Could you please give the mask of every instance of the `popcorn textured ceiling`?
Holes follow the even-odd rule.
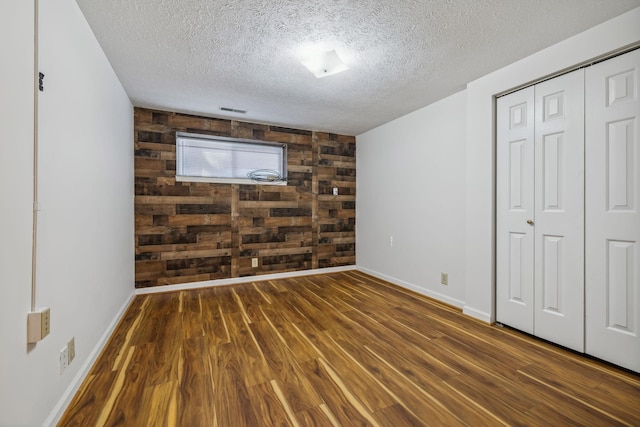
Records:
[[[357,135],[461,90],[471,81],[640,5],[639,0],[298,0],[76,0],[134,105],[210,116],[276,124],[291,127]],[[299,61],[303,49],[319,47],[327,51],[335,49],[350,70],[318,80]],[[246,115],[221,112],[220,107],[248,110]]]

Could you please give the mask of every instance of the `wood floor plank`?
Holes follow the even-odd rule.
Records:
[[[295,303],[292,304],[295,311],[301,314],[303,317],[302,323],[310,323],[315,328],[319,330],[325,330],[332,326],[330,318],[328,318],[327,313],[322,310],[327,306],[316,306],[313,301],[304,297],[299,293],[300,291],[308,296],[311,295],[316,296],[310,292],[306,292],[302,286],[294,288],[288,293],[292,296],[289,298],[295,298]]]
[[[529,415],[538,421],[536,425],[542,425],[541,420],[547,420],[547,425],[564,426],[620,426],[625,424],[620,424],[613,421],[600,418],[588,412],[571,410],[567,412],[564,408],[564,403],[562,400],[560,404],[552,405],[546,402],[540,403],[529,412]]]
[[[219,304],[215,294],[209,290],[207,290],[202,292],[203,318],[204,318],[203,325],[204,334],[215,344],[231,343],[231,340],[227,324],[224,318],[221,306]]]
[[[588,401],[583,403],[571,398],[570,396],[558,390],[541,383],[526,375],[521,375],[521,379],[519,383],[526,387],[531,397],[538,397],[534,400],[540,404],[530,412],[538,419],[538,415],[545,414],[541,418],[554,425],[561,425],[565,420],[569,419],[573,425],[596,426],[637,426],[637,417],[620,421],[605,414],[592,405]]]
[[[340,425],[369,425],[376,424],[371,422],[371,415],[355,397],[343,387],[341,381],[336,381],[337,377],[327,370],[328,365],[321,359],[316,359],[303,364],[303,367],[309,379],[320,395],[327,404]]]
[[[154,337],[153,346],[155,357],[150,358],[149,364],[150,368],[147,380],[147,385],[156,385],[179,381],[179,374],[178,369],[179,365],[181,348],[183,337],[181,317],[177,310],[173,313],[164,315],[160,321],[160,326],[157,326],[158,332]]]
[[[519,394],[517,388],[514,383],[502,380],[498,377],[486,376],[480,380],[476,378],[467,376],[459,376],[445,380],[445,384],[487,412],[493,414],[498,418],[506,425],[512,425],[521,424],[528,425],[535,424],[536,420],[529,416],[528,412],[534,407],[535,403]]]
[[[338,423],[333,414],[327,414],[327,409],[323,410],[324,409],[320,406],[317,407],[308,409],[308,410],[300,412],[296,414],[298,420],[301,426],[310,427],[328,427],[326,426],[340,427],[339,423]],[[326,405],[323,406],[326,408]]]
[[[261,307],[266,322],[270,324],[286,342],[287,346],[294,356],[298,363],[305,362],[319,357],[320,355],[302,339],[293,326],[293,322],[288,321],[282,312],[273,307],[267,305]]]
[[[343,312],[352,309],[348,302],[344,301],[345,297],[340,295],[336,295],[335,289],[327,286],[317,286],[313,288],[308,288],[308,291],[315,295],[317,300],[321,301],[326,302],[334,309],[339,312]],[[313,277],[306,279],[310,283],[314,283]]]
[[[319,360],[326,361],[330,367],[329,373],[335,372],[338,377],[350,384],[350,388],[367,409],[370,413],[396,403],[395,399],[383,390],[380,390],[375,382],[361,364],[356,363],[340,348],[334,346],[330,338],[322,332],[314,330],[306,325],[302,325],[297,329],[322,356]]]
[[[223,287],[218,287],[212,288],[214,294],[217,300],[221,310],[223,314],[228,314],[235,313],[239,312],[240,308],[237,304],[232,292],[233,288],[232,286],[225,286]]]
[[[177,392],[178,386],[176,382],[169,382],[145,388],[142,399],[143,403],[140,407],[144,408],[142,412],[145,416],[133,425],[153,427],[176,427],[178,414],[177,407]],[[107,425],[115,425],[113,424],[107,423]]]
[[[154,353],[154,344],[151,343],[136,347],[133,347],[133,354],[129,362],[124,364],[120,371],[124,374],[124,385],[114,401],[114,407],[119,409],[116,411],[111,411],[106,422],[107,425],[135,425],[140,415],[139,408],[142,402],[141,400],[147,383],[147,377],[149,373],[147,369],[148,364]],[[115,389],[111,392],[115,394]]]
[[[618,382],[605,379],[594,389],[606,396],[615,396],[620,405],[622,410],[630,410],[629,418],[633,420],[633,417],[638,415],[636,410],[640,401],[640,386],[633,386],[622,381]]]
[[[379,388],[389,394],[396,401],[391,406],[398,404],[409,414],[413,417],[426,420],[436,425],[446,424],[451,426],[464,425],[458,414],[465,411],[464,405],[459,405],[459,400],[455,402],[456,408],[454,412],[444,404],[443,400],[439,399],[434,393],[441,386],[435,381],[428,390],[413,381],[411,370],[404,365],[399,369],[394,367],[383,358],[365,346],[362,351],[345,340],[333,340],[333,345],[344,350],[356,363],[368,372],[375,380]],[[479,416],[475,410],[472,418],[477,425],[492,425],[479,422]],[[447,403],[452,403],[450,399],[446,399]]]
[[[135,351],[135,347],[130,347],[127,352],[123,366],[119,371],[117,376],[109,391],[109,393],[105,401],[99,403],[95,409],[98,416],[97,418],[96,425],[105,425],[109,418],[122,412],[122,409],[115,406],[125,385],[124,381],[126,374],[126,369]]]
[[[427,372],[441,380],[461,374],[447,364],[423,350],[423,346],[428,340],[424,338],[415,341],[411,340],[406,340],[401,336],[397,335],[394,330],[389,328],[384,324],[379,323],[372,321],[367,322],[367,317],[358,312],[350,311],[343,314],[366,328],[378,337],[385,337],[385,340],[372,340],[367,346],[374,350],[387,355],[394,360],[399,367],[402,363],[411,363],[414,367],[414,372]],[[348,336],[342,338],[348,341]]]
[[[422,426],[427,426],[429,425],[412,414],[400,404],[395,404],[377,411],[375,415],[379,419],[381,424],[387,426],[413,426],[417,427]]]
[[[178,312],[179,302],[179,293],[171,294],[160,294],[152,296],[144,296],[150,300],[141,314],[141,320],[131,341],[131,345],[140,345],[152,342],[157,342],[165,332],[164,322],[166,317],[173,316]]]
[[[116,370],[130,344],[132,337],[136,331],[141,320],[144,315],[144,310],[149,301],[147,298],[135,298],[110,338],[101,356],[96,362],[94,369],[97,371]]]
[[[281,338],[267,321],[252,323],[251,328],[253,333],[256,337],[258,343],[262,349],[273,377],[278,383],[282,394],[294,412],[304,411],[311,408],[316,407],[323,403],[305,376],[295,358]]]
[[[497,426],[497,419],[480,408],[474,406],[463,398],[450,390],[446,390],[442,383],[435,381],[426,387],[413,381],[409,373],[403,372],[404,365],[394,366],[382,356],[366,347],[370,355],[361,355],[364,364],[371,367],[381,384],[398,398],[401,405],[412,414],[431,425],[460,426],[464,425],[485,426]]]
[[[637,405],[627,406],[624,401],[611,402],[611,396],[603,395],[595,390],[586,388],[564,378],[561,371],[549,372],[534,366],[528,366],[517,371],[523,375],[561,393],[567,397],[594,409],[621,424],[625,424],[625,419],[640,416],[640,409]]]
[[[405,318],[394,312],[393,307],[384,307],[375,311],[367,304],[360,303],[354,305],[354,309],[374,319],[398,335],[409,341],[416,341],[420,342],[434,338],[444,336],[444,333],[436,328],[436,325],[428,325],[423,322],[416,322],[415,319]]]
[[[204,325],[205,326],[201,294],[183,291],[180,294],[180,302],[179,311],[182,315],[181,316],[183,335],[184,340],[194,337],[203,336],[205,335]]]
[[[303,313],[298,305],[297,296],[291,292],[281,292],[277,301],[271,307],[281,313],[286,318],[288,322],[295,323],[303,323],[309,321],[307,313]],[[270,307],[269,305],[263,305],[261,308]]]
[[[91,375],[87,377],[83,385],[67,409],[64,417],[60,424],[69,427],[82,427],[92,425],[97,425],[97,421],[100,414],[97,407],[107,401],[111,389],[117,377],[117,372],[113,371],[107,371],[107,372],[95,375]]]
[[[275,389],[272,381],[267,383],[257,384],[248,388],[251,406],[253,411],[257,414],[259,420],[265,425],[269,425],[278,426],[282,425],[299,426],[300,424],[296,416],[292,412],[285,400],[281,399],[281,394],[276,384]]]
[[[271,375],[264,354],[244,317],[239,313],[233,313],[225,316],[229,329],[233,346],[233,351],[232,355],[236,360],[245,382],[248,387],[270,381]]]
[[[211,404],[214,392],[209,370],[206,345],[207,341],[205,337],[193,337],[183,341],[183,353],[178,393],[178,406],[185,409],[178,412],[178,426],[195,426],[208,424],[208,420],[214,419],[214,409]]]
[[[264,281],[249,281],[243,284],[136,296],[61,419],[58,426],[253,426],[468,426],[531,425],[640,426],[640,376],[506,328],[490,326],[462,315],[459,310],[355,270],[337,273]]]
[[[215,355],[211,357],[216,361],[213,367],[214,383],[214,400],[213,404],[218,425],[225,426],[251,427],[259,425],[257,415],[251,408],[251,401],[245,380],[241,363],[239,363],[238,356],[234,355],[235,351],[233,344],[223,344],[215,347]]]

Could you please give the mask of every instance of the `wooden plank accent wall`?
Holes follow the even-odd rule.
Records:
[[[257,124],[139,108],[135,108],[135,201],[136,287],[145,287],[348,265],[355,265],[355,238],[356,154],[355,137]],[[185,132],[286,143],[288,152],[288,186],[221,184],[175,181],[176,165],[175,134],[180,131]],[[253,269],[251,262],[254,257],[258,258],[259,266]],[[339,196],[332,196],[333,187],[339,187]]]

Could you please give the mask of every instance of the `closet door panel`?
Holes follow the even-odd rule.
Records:
[[[534,293],[535,297],[534,314],[534,334],[538,336],[578,351],[584,351],[584,70],[579,70],[547,81],[535,86],[535,232]]]
[[[533,334],[533,227],[526,221],[532,221],[534,217],[534,179],[534,110],[533,106],[534,90],[530,87],[500,98],[497,102],[497,194],[496,198],[497,222],[496,248],[497,252],[496,284],[497,321]]]
[[[637,50],[590,67],[586,73],[586,237],[586,352],[640,373],[640,131],[640,101],[639,97],[640,75],[640,51]]]

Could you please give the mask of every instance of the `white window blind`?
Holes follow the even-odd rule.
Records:
[[[194,181],[240,183],[256,183],[256,180],[249,178],[250,174],[269,177],[266,181],[272,184],[286,185],[286,145],[269,143],[251,140],[245,140],[194,134],[176,133],[176,179],[180,181]]]

